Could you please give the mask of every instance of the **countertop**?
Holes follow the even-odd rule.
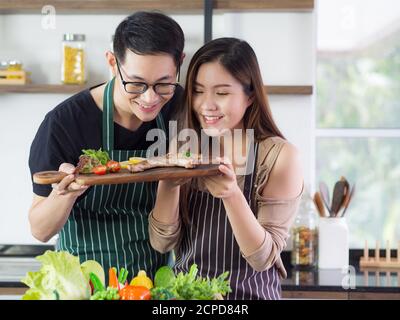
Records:
[[[400,293],[400,272],[388,272],[368,271],[360,270],[359,265],[359,259],[362,255],[362,250],[350,250],[350,267],[348,270],[334,269],[320,269],[318,268],[301,270],[293,267],[290,263],[290,252],[282,252],[282,258],[288,274],[287,278],[282,280],[281,285],[283,291],[310,291],[363,292]]]
[[[354,267],[348,272],[336,269],[326,270],[319,269],[305,270],[300,270],[293,268],[290,264],[290,252],[286,251],[282,253],[282,259],[286,268],[289,276],[281,281],[282,289],[283,293],[288,292],[304,291],[317,292],[339,292],[343,293],[354,292],[389,293],[400,294],[400,272],[360,272],[358,263],[359,258],[362,254],[362,250],[350,250],[350,264]],[[0,288],[22,288],[26,287],[20,281],[28,271],[36,271],[40,268],[40,264],[34,257],[43,253],[47,250],[54,250],[54,246],[42,245],[0,245]]]
[[[54,246],[44,245],[0,245],[0,288],[22,288],[27,287],[19,281],[25,276],[28,271],[36,271],[40,269],[40,262],[33,258],[42,254],[47,250],[54,250]]]

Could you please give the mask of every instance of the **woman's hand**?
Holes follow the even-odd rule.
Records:
[[[224,199],[229,198],[236,194],[240,189],[237,183],[236,176],[233,166],[230,160],[226,158],[222,159],[221,158],[217,158],[218,161],[220,161],[219,171],[223,174],[216,176],[202,178],[205,185],[208,190],[214,197]]]
[[[80,185],[75,182],[74,183],[75,177],[74,173],[75,171],[75,166],[71,164],[67,163],[62,163],[59,168],[59,171],[67,173],[68,175],[61,180],[58,184],[54,184],[52,185],[53,189],[57,194],[58,195],[64,195],[68,194],[74,197],[78,197],[84,193],[89,187],[90,186]]]

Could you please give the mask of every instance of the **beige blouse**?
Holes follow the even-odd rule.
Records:
[[[260,142],[258,151],[256,171],[256,177],[254,183],[254,193],[253,198],[256,202],[257,217],[258,221],[265,229],[265,238],[263,244],[251,254],[246,256],[241,254],[254,269],[260,271],[268,269],[275,265],[278,269],[280,276],[284,279],[287,275],[281,259],[280,254],[286,246],[286,241],[289,236],[289,231],[295,217],[299,204],[302,192],[296,197],[292,199],[278,199],[266,198],[262,196],[262,192],[265,186],[268,182],[269,175],[284,144],[287,143],[284,139],[277,137],[271,137]],[[149,232],[151,245],[158,251],[163,252],[167,252],[179,245],[180,239],[181,222],[169,225],[162,223],[154,218],[152,212],[149,214]],[[238,176],[237,181],[242,190],[244,185],[244,176]]]

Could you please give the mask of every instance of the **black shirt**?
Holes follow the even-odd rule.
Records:
[[[90,93],[90,88],[77,94],[62,102],[46,115],[37,132],[30,149],[29,164],[31,175],[36,172],[42,171],[53,170],[57,171],[62,163],[70,163],[76,165],[83,149],[97,149],[102,148],[102,120],[103,114],[94,101]],[[156,118],[153,121],[145,122],[135,131],[131,131],[114,122],[114,148],[117,150],[145,150],[155,141],[146,141],[146,135],[149,130],[157,127]],[[168,139],[168,121],[175,119],[179,107],[183,89],[179,85],[172,99],[162,107],[161,112],[165,123],[166,131],[166,138]],[[43,185],[33,184],[33,192],[37,195],[47,197],[53,188],[49,185]]]

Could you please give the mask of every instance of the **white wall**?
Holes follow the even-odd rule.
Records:
[[[88,67],[90,84],[107,80],[109,72],[105,66],[104,53],[110,46],[110,38],[119,22],[123,19],[124,15],[56,15],[56,30],[45,30],[41,28],[41,15],[0,15],[0,60],[17,59],[22,61],[26,70],[32,72],[32,80],[37,83],[58,83],[60,78],[60,53],[62,33],[85,33],[87,38]],[[29,174],[28,159],[30,144],[44,115],[68,96],[59,94],[0,94],[0,165],[3,179],[0,185],[0,243],[38,243],[30,234],[27,214],[32,198],[32,192]],[[226,14],[218,13],[214,16],[214,37],[233,36],[245,39],[252,45],[258,57],[265,83],[269,85],[314,84],[315,55],[314,36],[314,13],[247,13]],[[274,117],[287,138],[299,148],[302,154],[307,185],[312,179],[314,113],[313,96],[269,96]],[[187,56],[183,69],[185,75],[189,60],[195,51],[203,43],[203,15],[180,15],[171,16],[179,22],[185,32],[186,40],[185,49]]]

